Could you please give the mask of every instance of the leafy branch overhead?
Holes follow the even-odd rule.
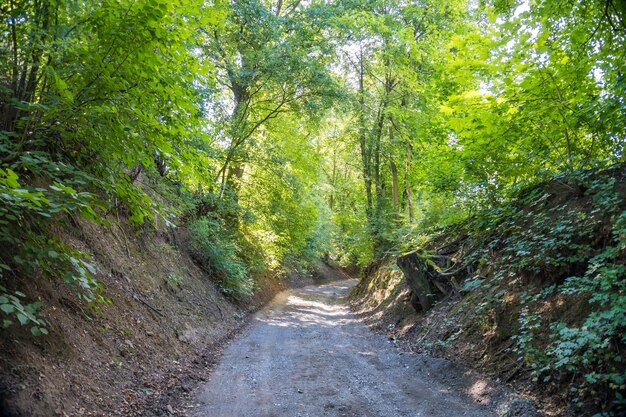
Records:
[[[100,2],[5,0],[0,5],[0,308],[4,327],[20,322],[38,336],[54,328],[45,318],[46,304],[24,289],[31,280],[51,279],[98,311],[111,301],[99,281],[98,260],[85,248],[77,248],[68,237],[89,222],[139,235],[153,228],[178,227],[190,233],[192,257],[224,293],[241,303],[258,289],[259,277],[285,269],[307,270],[322,259],[365,269],[422,245],[432,231],[464,227],[493,254],[507,262],[507,273],[555,276],[556,271],[573,271],[553,291],[562,297],[580,297],[589,308],[583,324],[549,321],[525,304],[516,340],[520,358],[540,376],[596,366],[607,372],[589,377],[579,396],[589,395],[598,386],[610,386],[605,403],[619,400],[613,393],[622,387],[623,366],[610,370],[605,359],[624,330],[622,182],[593,183],[595,173],[616,171],[625,163],[626,123],[626,9],[620,0],[558,1],[372,0],[368,1],[280,0],[123,0]],[[552,182],[579,185],[592,198],[595,213],[545,211],[541,194],[531,203],[540,208],[521,212],[522,193]],[[459,292],[472,293],[498,278],[477,275],[455,285]],[[540,355],[535,335],[541,331],[551,336]],[[472,261],[490,263],[476,252]]]

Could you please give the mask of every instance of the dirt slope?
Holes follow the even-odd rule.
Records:
[[[159,414],[160,410],[149,410],[162,403],[166,405],[169,394],[190,391],[199,381],[205,368],[212,366],[215,348],[246,322],[246,316],[272,297],[282,286],[272,278],[263,279],[263,292],[239,305],[225,298],[211,279],[193,263],[189,248],[189,239],[184,229],[134,230],[127,225],[116,225],[117,219],[109,219],[114,223],[110,227],[76,223],[74,230],[58,230],[54,232],[71,245],[92,254],[107,296],[111,298],[113,304],[101,306],[102,312],[93,311],[76,297],[75,288],[34,276],[16,286],[32,297],[43,301],[45,314],[52,324],[49,335],[33,338],[28,330],[17,326],[1,331],[0,350],[0,416],[106,416]]]
[[[316,287],[311,286],[282,293],[257,316],[246,334],[228,347],[208,383],[195,394],[195,401],[182,408],[190,410],[188,415],[217,417],[304,416],[316,417],[327,416],[389,417],[410,416],[496,416],[495,406],[505,407],[506,393],[487,381],[456,368],[448,361],[401,353],[386,339],[373,333],[350,312],[343,298],[357,280],[345,280]]]
[[[353,307],[373,328],[391,338],[404,350],[448,359],[469,366],[515,387],[534,400],[544,414],[552,416],[626,416],[626,402],[620,399],[625,387],[624,336],[624,267],[626,260],[624,225],[626,217],[626,165],[620,164],[603,171],[588,171],[557,178],[521,189],[514,199],[464,222],[435,232],[416,249],[430,267],[443,257],[456,263],[449,269],[438,267],[440,276],[429,272],[422,275],[437,278],[445,274],[454,279],[454,287],[445,295],[436,290],[436,304],[429,310],[412,306],[413,289],[397,265],[397,258],[391,257],[370,267],[354,293]],[[568,339],[567,331],[579,336]]]

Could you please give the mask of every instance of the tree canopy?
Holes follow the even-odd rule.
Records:
[[[223,290],[238,299],[252,293],[258,274],[284,267],[305,268],[323,257],[363,268],[384,256],[411,248],[422,232],[458,222],[508,199],[516,190],[561,174],[601,168],[624,161],[626,121],[626,5],[618,0],[480,0],[366,0],[362,1],[296,0],[119,0],[102,2],[51,0],[6,0],[0,6],[0,308],[5,312],[4,327],[15,321],[32,326],[33,333],[46,332],[46,321],[11,281],[37,272],[77,285],[80,296],[90,303],[108,302],[87,255],[54,237],[50,222],[92,221],[113,223],[126,216],[139,231],[149,227],[189,227],[197,250],[204,252],[204,268],[219,279]]]

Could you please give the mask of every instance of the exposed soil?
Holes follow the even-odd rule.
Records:
[[[101,306],[102,312],[94,311],[76,297],[76,288],[37,276],[13,284],[31,297],[43,300],[45,315],[52,324],[49,335],[34,338],[27,329],[16,325],[2,331],[0,342],[0,416],[104,416],[163,415],[159,407],[167,407],[171,396],[191,391],[204,378],[215,361],[223,343],[237,333],[248,320],[248,315],[263,305],[285,286],[278,280],[270,276],[260,278],[259,285],[261,289],[255,297],[237,304],[226,298],[219,290],[217,284],[194,263],[190,254],[189,239],[184,229],[162,229],[158,231],[137,231],[111,217],[112,226],[76,223],[73,228],[53,231],[74,247],[91,253],[98,270],[98,277],[113,304]]]
[[[479,323],[474,309],[466,304],[466,299],[455,299],[440,303],[427,313],[417,313],[410,303],[410,291],[400,270],[392,268],[382,267],[366,279],[362,280],[353,293],[351,299],[351,307],[355,314],[375,332],[386,337],[401,351],[455,364],[454,366],[465,366],[467,375],[483,375],[487,390],[506,391],[515,393],[512,397],[495,394],[494,401],[501,403],[498,407],[506,416],[529,416],[533,415],[560,416],[568,415],[560,404],[554,402],[549,395],[538,396],[537,391],[532,392],[529,380],[514,380],[522,368],[510,358],[509,345],[501,346],[499,351],[490,352],[490,329],[467,330],[472,323]],[[438,375],[446,380],[446,372]]]
[[[544,416],[596,416],[602,411],[618,416],[625,415],[623,409],[611,410],[611,390],[599,385],[592,395],[587,395],[581,408],[575,405],[576,393],[586,372],[599,371],[595,365],[582,365],[568,374],[561,370],[552,373],[550,380],[533,375],[533,369],[517,350],[517,342],[514,336],[520,334],[520,313],[524,311],[541,316],[541,325],[534,342],[539,350],[550,347],[551,325],[561,322],[573,327],[579,326],[599,304],[588,303],[589,294],[566,295],[556,290],[551,295],[534,299],[530,296],[562,282],[567,276],[582,276],[588,267],[589,260],[610,245],[614,221],[598,202],[604,198],[588,186],[592,180],[602,184],[611,184],[610,189],[617,194],[616,207],[623,211],[626,198],[626,166],[618,165],[606,171],[594,174],[583,183],[573,178],[568,181],[554,180],[533,186],[520,195],[525,197],[511,203],[518,215],[510,218],[515,225],[473,230],[472,223],[461,224],[437,231],[419,248],[439,257],[445,256],[464,266],[455,277],[460,288],[445,295],[439,294],[434,307],[426,312],[411,305],[412,292],[403,273],[396,265],[396,259],[391,257],[372,266],[354,291],[352,302],[353,310],[374,330],[385,335],[404,351],[452,360],[470,367],[511,387],[537,405]],[[529,237],[545,238],[561,242],[561,229],[570,230],[572,241],[551,251],[530,245],[529,257],[534,257],[534,267],[541,267],[541,274],[520,267],[508,268],[520,256],[511,256],[512,245]],[[577,261],[555,267],[544,260],[573,255],[568,246],[578,247]],[[625,368],[618,354],[616,363],[612,363],[610,350],[603,366],[621,374]],[[486,285],[467,291],[463,290],[464,279],[484,278]],[[471,251],[488,254],[479,264],[463,260]],[[615,339],[612,352],[623,352],[623,343]],[[578,221],[568,229],[569,221],[574,218],[588,220]]]
[[[509,395],[508,391],[475,374],[469,373],[446,360],[400,352],[388,339],[374,333],[352,313],[346,303],[345,297],[357,280],[344,280],[322,285],[290,290],[279,294],[268,307],[258,313],[245,334],[226,348],[220,362],[206,384],[199,389],[188,403],[170,411],[195,417],[206,416],[216,417],[347,416],[371,417],[400,416],[495,416],[509,408],[518,410],[507,415],[532,416],[532,411]]]

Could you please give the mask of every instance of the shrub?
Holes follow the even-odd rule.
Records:
[[[92,304],[96,302],[109,302],[103,295],[101,285],[94,279],[95,267],[87,261],[87,255],[68,246],[56,239],[48,236],[47,224],[53,217],[58,219],[61,212],[70,215],[77,213],[87,218],[96,219],[92,195],[86,192],[78,192],[70,185],[72,181],[80,181],[80,174],[76,173],[68,180],[54,179],[51,185],[44,187],[27,186],[12,169],[0,169],[0,263],[0,281],[5,285],[0,285],[0,309],[5,315],[2,321],[2,327],[9,327],[16,319],[22,325],[30,325],[33,335],[45,334],[48,323],[40,312],[41,302],[25,303],[26,295],[19,291],[10,291],[6,286],[10,277],[27,277],[39,272],[51,278],[58,278],[77,287],[79,297]],[[73,168],[64,165],[60,168],[67,172]]]
[[[222,291],[236,299],[251,295],[253,288],[253,282],[249,275],[246,265],[242,258],[239,248],[236,243],[236,237],[225,228],[222,220],[210,214],[205,217],[192,219],[188,223],[188,227],[191,234],[193,247],[202,266],[209,274],[217,277],[220,281]]]

